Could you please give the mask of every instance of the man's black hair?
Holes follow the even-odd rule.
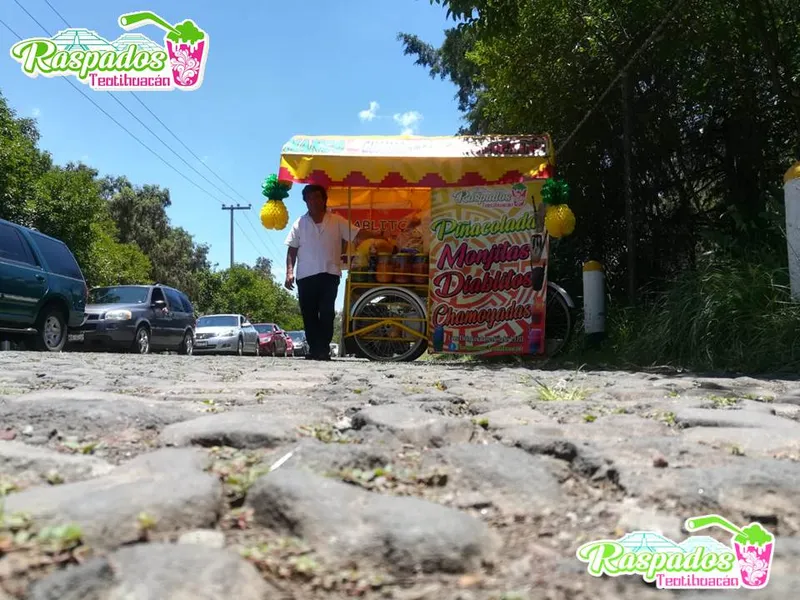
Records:
[[[325,187],[321,185],[317,184],[308,184],[303,188],[302,193],[302,197],[306,202],[309,195],[315,192],[319,192],[322,197],[324,202],[327,202],[328,198],[327,191]]]

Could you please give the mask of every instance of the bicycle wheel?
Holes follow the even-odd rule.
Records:
[[[384,319],[389,319],[425,336],[426,332],[426,309],[420,297],[405,289],[388,286],[371,290],[362,296],[353,307],[351,321],[351,331],[361,329]],[[371,331],[353,336],[356,346],[365,357],[373,361],[392,361],[397,362],[417,360],[427,349],[427,338],[413,335],[391,323],[384,323]]]
[[[557,355],[564,349],[569,341],[572,332],[573,322],[572,311],[564,298],[559,291],[548,282],[545,321],[545,354],[549,357]]]

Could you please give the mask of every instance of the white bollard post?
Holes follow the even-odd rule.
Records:
[[[789,271],[791,288],[791,295],[794,300],[800,301],[800,160],[787,171],[784,177],[785,211],[786,233]]]
[[[588,261],[583,266],[584,316],[584,325],[587,341],[590,345],[595,344],[603,340],[606,334],[605,325],[605,284],[603,266],[597,261]]]

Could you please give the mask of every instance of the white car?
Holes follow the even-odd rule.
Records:
[[[197,319],[193,354],[214,353],[231,353],[240,355],[258,355],[258,333],[246,317],[240,314],[218,314],[203,316]]]

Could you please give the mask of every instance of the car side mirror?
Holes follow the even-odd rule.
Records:
[[[243,327],[251,327],[251,324],[248,322],[244,322],[242,326]]]
[[[162,308],[166,307],[166,302],[163,300],[157,300],[152,302],[152,307],[155,308]]]

